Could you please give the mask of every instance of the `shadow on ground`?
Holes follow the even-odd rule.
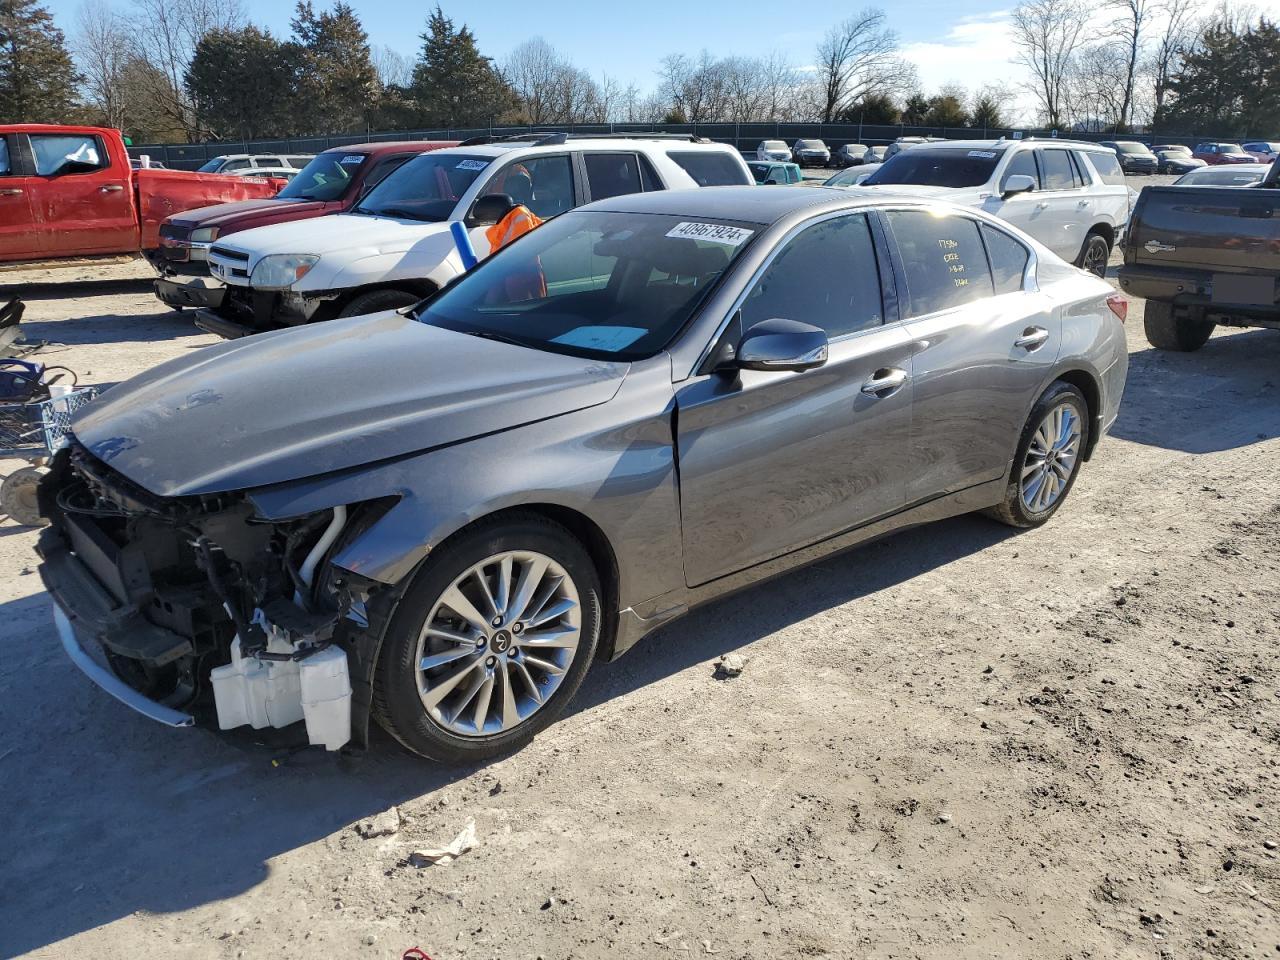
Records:
[[[22,324],[22,336],[28,343],[44,341],[52,348],[58,345],[82,346],[115,343],[147,343],[177,340],[187,337],[207,337],[206,333],[195,326],[188,314],[160,308],[156,313],[130,316],[124,323],[118,314],[98,314],[53,321],[24,320]],[[27,358],[54,363],[39,352]]]
[[[1199,454],[1235,449],[1280,436],[1280,335],[1271,330],[1251,330],[1214,336],[1199,352],[1177,353],[1149,349],[1131,354],[1128,380],[1119,417],[1110,435],[1146,445]]]
[[[146,293],[152,290],[153,277],[121,279],[83,279],[63,281],[46,281],[17,283],[4,281],[3,273],[0,273],[0,303],[16,296],[29,303],[43,301],[57,301],[76,296],[96,296],[133,293]]]
[[[11,819],[0,845],[0,956],[42,947],[141,910],[171,913],[235,895],[264,880],[273,857],[326,836],[351,822],[466,778],[478,768],[445,768],[410,757],[379,732],[367,755],[342,759],[309,750],[274,768],[270,751],[199,731],[171,731],[133,714],[95,688],[71,666],[55,643],[44,593],[0,606],[11,640],[0,666],[0,717],[11,752],[0,751],[0,803]],[[823,610],[864,597],[988,547],[1013,532],[981,518],[965,517],[911,531],[750,588],[695,612],[654,635],[617,663],[595,667],[572,707],[582,712],[760,638]]]

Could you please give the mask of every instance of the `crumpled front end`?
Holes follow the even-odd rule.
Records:
[[[172,725],[283,727],[304,722],[310,742],[337,750],[353,737],[362,742],[366,722],[357,708],[353,724],[352,651],[359,658],[366,625],[365,605],[371,585],[329,567],[325,559],[367,520],[364,509],[337,508],[286,521],[270,522],[259,517],[243,493],[161,498],[137,486],[76,443],[60,452],[40,490],[41,512],[52,521],[39,540],[40,573],[57,609],[64,643],[76,664],[109,692],[141,712]]]

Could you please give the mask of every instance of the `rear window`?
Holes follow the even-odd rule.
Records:
[[[684,170],[699,186],[734,185],[748,185],[752,183],[743,165],[732,156],[718,151],[674,151],[668,153],[668,157]]]
[[[976,222],[960,216],[939,216],[923,211],[889,211],[885,215],[889,222],[904,265],[908,289],[909,316],[920,316],[964,305],[992,295],[993,287],[987,256]]]
[[[1125,185],[1125,179],[1124,174],[1117,157],[1112,153],[1091,152],[1087,154],[1088,161],[1094,168],[1105,183],[1112,186]]]
[[[979,149],[967,150],[929,148],[919,146],[899,153],[889,160],[865,182],[869,185],[894,184],[912,184],[929,186],[959,188],[982,186],[990,180],[1004,151]]]

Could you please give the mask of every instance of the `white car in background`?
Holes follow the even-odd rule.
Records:
[[[300,170],[314,159],[314,155],[273,154],[269,155],[236,154],[232,155],[221,155],[211,158],[198,168],[197,172],[231,174],[259,168],[275,168],[288,167]]]
[[[775,161],[792,162],[792,150],[783,140],[762,140],[756,148],[754,160],[763,161]]]
[[[948,141],[916,144],[889,159],[861,183],[860,188],[935,197],[984,210],[1020,228],[1062,258],[1097,275],[1104,276],[1112,248],[1119,244],[1129,220],[1132,198],[1114,151],[1096,144],[1062,140],[1001,140],[993,141]]]
[[[824,167],[829,165],[831,157],[830,152],[824,141],[817,139],[798,139],[792,149],[792,160],[801,167],[814,166]]]
[[[732,146],[682,134],[581,135],[554,133],[503,138],[483,137],[417,156],[386,177],[350,212],[250,229],[213,243],[208,252],[210,275],[226,287],[216,307],[196,313],[196,324],[229,339],[264,330],[405,307],[430,295],[466,271],[451,232],[454,222],[464,225],[478,259],[491,252],[486,229],[517,203],[545,221],[588,202],[634,193],[724,185],[755,185],[742,155]],[[547,282],[553,282],[560,266],[546,263]],[[670,273],[679,277],[682,264],[671,264]]]

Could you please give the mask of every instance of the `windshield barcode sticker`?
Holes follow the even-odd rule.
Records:
[[[998,155],[994,152],[974,150],[968,151],[968,157],[973,158],[993,159]]]
[[[489,161],[478,159],[463,159],[456,165],[456,169],[469,170],[482,170],[487,166]]]
[[[700,240],[737,247],[755,233],[751,230],[714,223],[698,222],[681,222],[666,234],[667,237]]]
[[[364,155],[347,155],[340,160],[340,164],[346,165],[353,164],[358,164],[362,163],[364,159]]]

